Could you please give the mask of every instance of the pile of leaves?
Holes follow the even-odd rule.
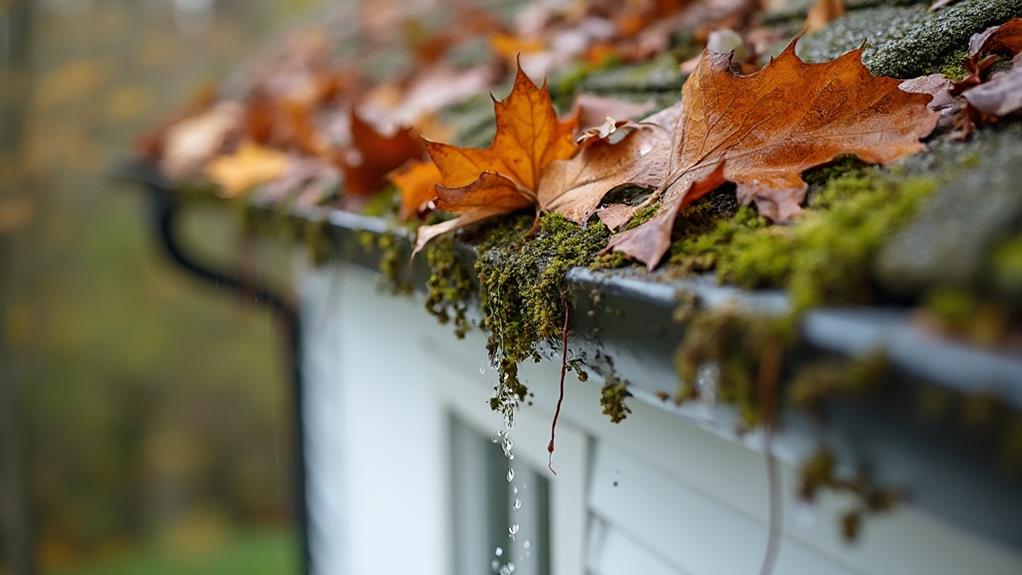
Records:
[[[798,310],[833,301],[860,301],[869,290],[868,261],[889,232],[904,223],[933,182],[884,179],[881,168],[926,150],[931,140],[966,140],[977,130],[1018,119],[1022,112],[1022,19],[1015,18],[974,35],[961,52],[965,57],[937,73],[909,79],[874,76],[863,62],[864,45],[828,61],[806,62],[795,53],[801,30],[820,30],[846,12],[842,0],[818,0],[798,27],[772,21],[754,0],[650,0],[622,3],[594,1],[562,4],[539,2],[523,7],[511,23],[471,2],[456,2],[437,23],[393,12],[361,14],[356,33],[303,33],[228,89],[202,91],[182,112],[139,141],[140,152],[167,178],[180,184],[209,184],[224,197],[254,196],[262,203],[316,205],[381,215],[416,232],[413,255],[423,250],[432,269],[426,308],[462,336],[469,329],[468,298],[479,297],[491,360],[500,371],[491,406],[509,417],[530,394],[518,377],[519,362],[539,358],[539,344],[560,342],[566,367],[569,302],[564,275],[574,266],[611,267],[634,265],[671,274],[716,272],[721,279],[750,287],[787,287]],[[728,316],[702,318],[708,327],[682,346],[680,401],[695,396],[690,382],[700,364],[715,360],[730,377],[723,385],[750,424],[771,425],[752,376],[780,352],[752,335],[792,330],[754,329]],[[613,98],[577,90],[585,78],[611,66],[640,66],[668,58],[684,87],[667,98]],[[625,385],[610,377],[603,407],[617,422],[627,414]],[[509,95],[493,100],[493,142],[482,148],[462,145],[486,132],[487,103],[479,96],[495,89]],[[470,269],[453,250],[452,235],[476,248],[475,269]],[[335,43],[363,47],[345,60],[334,55]],[[728,351],[714,334],[728,334],[741,343]],[[534,80],[554,76],[556,93]],[[809,199],[810,181],[825,173]],[[933,10],[951,10],[943,0]]]

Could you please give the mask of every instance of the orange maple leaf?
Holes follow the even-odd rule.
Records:
[[[466,148],[426,141],[426,150],[441,174],[441,184],[436,187],[438,209],[460,214],[457,218],[436,225],[424,226],[419,229],[416,250],[420,249],[433,237],[478,221],[531,206],[540,207],[537,195],[542,171],[554,161],[571,157],[578,149],[573,137],[578,125],[577,114],[565,120],[558,119],[545,83],[538,88],[519,67],[512,92],[504,101],[494,100],[497,131],[493,142],[489,148]]]
[[[401,206],[398,217],[402,220],[409,220],[422,210],[424,206],[436,198],[436,185],[441,182],[441,175],[435,164],[428,160],[411,160],[404,165],[388,174],[387,178],[395,185],[401,196]]]
[[[735,183],[741,203],[755,202],[761,215],[782,223],[798,214],[808,186],[800,175],[807,169],[825,164],[840,155],[850,154],[870,163],[885,164],[925,149],[919,141],[934,129],[939,115],[927,109],[930,95],[900,91],[901,80],[872,76],[861,62],[861,47],[825,63],[805,63],[795,55],[795,40],[761,71],[744,77],[731,72],[729,56],[705,52],[694,74],[684,83],[681,117],[673,131],[673,143],[661,152],[668,154],[666,179],[651,198],[660,200],[660,209],[650,221],[612,237],[608,248],[631,256],[653,269],[667,250],[677,212],[726,180]]]

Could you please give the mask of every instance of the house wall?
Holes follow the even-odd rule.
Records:
[[[466,572],[464,565],[491,556],[472,529],[454,527],[485,515],[470,509],[455,516],[453,501],[486,497],[482,489],[475,496],[455,465],[471,450],[452,440],[452,416],[485,437],[495,436],[502,422],[485,404],[497,376],[487,365],[484,336],[476,331],[460,342],[422,309],[421,299],[377,293],[375,275],[355,266],[337,265],[303,271],[300,289],[306,342],[306,423],[311,538],[316,574],[416,573],[441,574]],[[555,477],[546,470],[546,451],[559,368],[555,363],[522,366],[534,396],[534,405],[522,407],[513,430],[515,465],[546,474],[550,487],[551,572],[555,575],[596,574],[741,575],[758,572],[769,531],[769,489],[761,436],[736,439],[649,400],[629,399],[633,414],[617,426],[600,413],[598,380],[580,383],[569,376],[554,460]],[[840,538],[837,517],[850,501],[827,495],[811,510],[794,499],[796,472],[783,453],[780,468],[782,503],[782,539],[775,574],[1022,574],[1022,554],[983,540],[905,504],[891,515],[867,520],[861,542],[850,546]]]

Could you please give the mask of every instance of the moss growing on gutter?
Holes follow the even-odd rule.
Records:
[[[787,395],[793,404],[804,409],[819,411],[827,400],[839,395],[861,395],[869,392],[884,380],[889,366],[887,359],[883,354],[875,353],[850,360],[845,359],[822,361],[801,368],[787,388]]]
[[[860,535],[864,515],[889,512],[903,496],[898,491],[882,488],[873,484],[865,473],[860,471],[849,477],[841,476],[837,469],[837,459],[831,451],[822,447],[816,454],[803,462],[800,471],[799,495],[802,500],[813,503],[822,491],[845,493],[853,497],[855,503],[841,516],[841,525],[842,533],[846,540],[853,541]]]
[[[746,314],[727,308],[695,314],[686,327],[686,334],[676,353],[676,362],[679,378],[679,387],[674,399],[678,403],[701,398],[703,391],[697,383],[697,369],[705,365],[716,365],[720,371],[715,391],[716,401],[736,407],[743,427],[751,428],[766,421],[765,401],[771,401],[760,388],[761,365],[772,349],[782,349],[793,340],[795,333],[790,324],[782,319]]]
[[[443,238],[432,243],[425,249],[425,257],[430,270],[430,275],[427,281],[425,306],[426,310],[442,324],[453,323],[455,336],[462,340],[471,326],[466,314],[475,294],[475,279],[472,268],[461,260],[455,251],[453,241],[449,238]]]
[[[750,207],[741,208],[734,217],[707,217],[693,210],[691,221],[683,217],[678,239],[672,245],[669,265],[683,272],[715,271],[720,280],[748,288],[779,287],[787,289],[797,311],[829,302],[861,302],[869,300],[872,294],[869,267],[872,257],[890,235],[907,222],[921,199],[937,188],[934,180],[922,178],[897,179],[875,168],[855,167],[842,172],[840,168],[822,175],[823,183],[814,187],[807,210],[795,224],[787,226],[771,226]]]
[[[589,264],[598,252],[606,246],[610,231],[598,221],[581,227],[556,214],[544,214],[539,220],[537,229],[531,230],[534,219],[530,216],[514,216],[494,225],[480,238],[476,267],[480,288],[480,303],[484,318],[483,326],[489,332],[488,350],[499,376],[491,404],[492,408],[511,418],[517,405],[527,397],[528,390],[518,377],[518,364],[528,359],[539,360],[539,343],[560,336],[566,300],[566,272],[573,267]]]
[[[358,238],[360,245],[369,253],[379,252],[379,264],[378,268],[380,275],[378,286],[381,290],[397,295],[407,295],[413,291],[409,276],[410,266],[410,253],[408,242],[403,238],[392,232],[376,234],[371,232],[361,232]]]

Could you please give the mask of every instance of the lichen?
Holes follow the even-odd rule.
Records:
[[[511,418],[517,405],[526,398],[528,390],[518,377],[518,364],[528,359],[539,360],[539,344],[560,335],[567,297],[566,288],[566,272],[573,267],[588,264],[607,243],[610,231],[598,221],[581,227],[556,214],[546,214],[541,217],[534,231],[532,216],[516,216],[507,218],[485,231],[479,241],[476,268],[479,280],[483,327],[489,332],[488,349],[491,359],[498,371],[498,381],[491,403],[493,409]]]
[[[425,256],[430,272],[426,287],[425,309],[442,324],[453,323],[455,336],[462,340],[471,326],[467,316],[468,309],[475,294],[475,278],[472,268],[458,257],[451,238],[443,238],[435,241],[425,249]]]

